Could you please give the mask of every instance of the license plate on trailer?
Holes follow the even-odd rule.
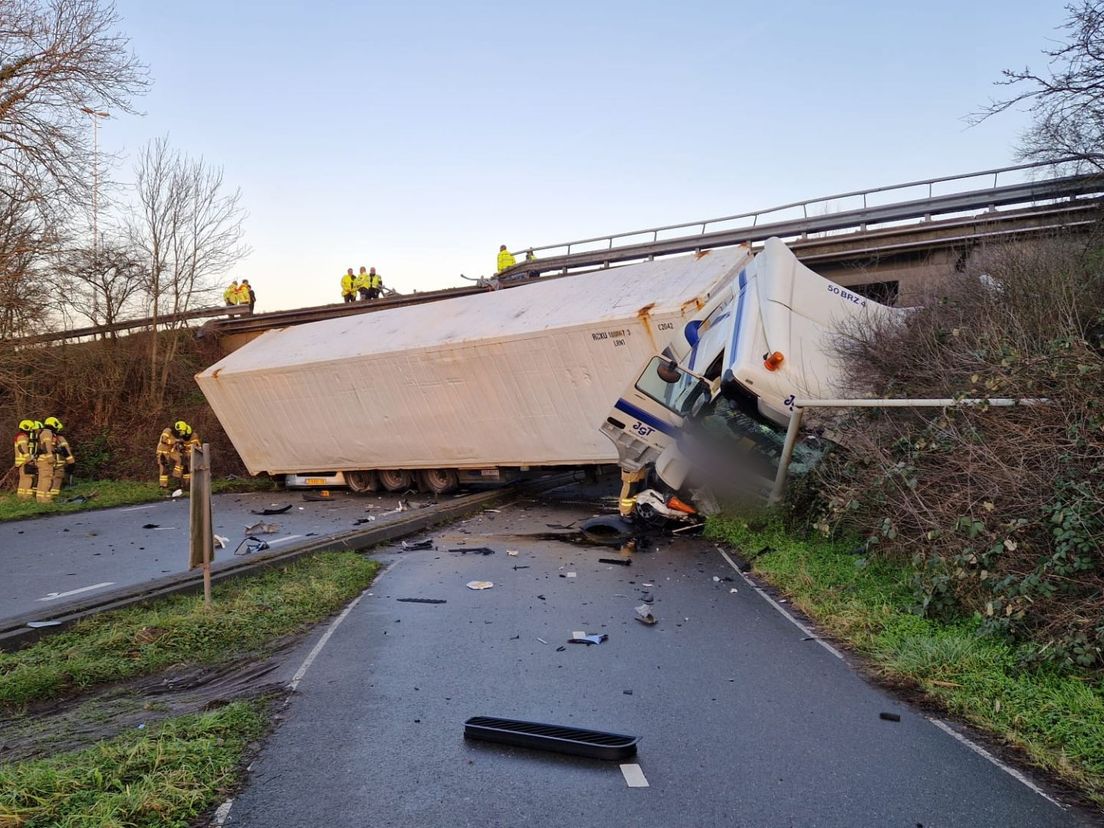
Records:
[[[325,478],[306,478],[306,485],[325,485],[326,481]]]

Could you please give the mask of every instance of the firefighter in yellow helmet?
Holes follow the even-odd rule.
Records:
[[[351,266],[341,278],[341,290],[344,303],[354,302],[356,300],[357,288],[357,280],[353,273]]]
[[[37,472],[36,501],[40,503],[49,503],[53,501],[55,494],[52,489],[55,463],[57,462],[57,434],[53,427],[54,418],[47,418],[46,422],[40,424],[36,421],[39,427],[36,460]]]
[[[516,261],[515,257],[508,251],[506,245],[504,244],[500,246],[497,258],[497,272],[501,272],[515,265]]]
[[[21,500],[28,500],[34,497],[35,491],[35,486],[37,443],[37,431],[34,420],[25,419],[19,422],[14,441],[14,466],[18,470],[17,497]]]
[[[171,426],[164,429],[157,445],[157,459],[159,471],[159,485],[163,493],[167,493],[169,487],[170,477],[177,481],[181,488],[185,488],[190,482],[191,447],[200,445],[200,441],[191,426],[182,420],[178,420]]]
[[[47,417],[44,421],[44,425],[53,431],[55,442],[55,458],[52,482],[50,492],[51,498],[59,495],[66,476],[72,473],[76,460],[69,443],[63,432],[65,427],[57,417]]]

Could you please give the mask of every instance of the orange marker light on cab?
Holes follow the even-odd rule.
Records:
[[[784,355],[780,352],[776,351],[765,356],[764,361],[764,366],[767,370],[772,372],[777,371],[784,361]]]

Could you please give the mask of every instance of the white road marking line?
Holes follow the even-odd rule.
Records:
[[[224,826],[230,812],[234,799],[230,798],[220,805],[214,814],[213,819],[213,825],[217,828]]]
[[[795,618],[783,607],[758,586],[742,572],[725,551],[718,546],[716,549],[725,560],[741,578],[765,600],[788,620],[814,641],[840,660],[844,660],[843,654],[831,645],[824,641],[811,630]]]
[[[367,590],[356,597],[334,620],[326,631],[308,654],[304,661],[293,676],[287,687],[294,692],[314,661],[342,622],[364,597],[368,594]],[[373,585],[398,564],[397,560],[376,578]]]
[[[125,508],[118,510],[121,512],[129,512],[154,508],[162,504],[159,503],[150,504],[137,506]]]
[[[941,720],[933,718],[927,718],[931,723],[1021,783],[1037,794],[1056,806],[1064,810],[1066,806],[1051,797],[1019,771],[1007,765],[983,748]]]
[[[89,591],[94,590],[113,585],[116,582],[103,582],[97,584],[58,593],[53,592],[42,598],[37,601],[49,601]]]
[[[620,768],[628,787],[633,788],[643,788],[650,786],[639,764],[621,764]]]

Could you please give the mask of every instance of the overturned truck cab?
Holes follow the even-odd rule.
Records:
[[[795,398],[824,398],[838,393],[844,372],[833,347],[835,337],[851,327],[884,324],[903,312],[867,299],[824,278],[802,265],[781,240],[771,237],[756,255],[726,274],[709,292],[710,300],[661,353],[651,356],[638,376],[615,403],[601,429],[617,448],[622,475],[621,513],[649,520],[667,520],[716,511],[723,502],[763,499],[769,491],[781,457],[786,429]],[[795,475],[809,469],[823,452],[819,439],[811,437],[797,445],[789,470]]]

